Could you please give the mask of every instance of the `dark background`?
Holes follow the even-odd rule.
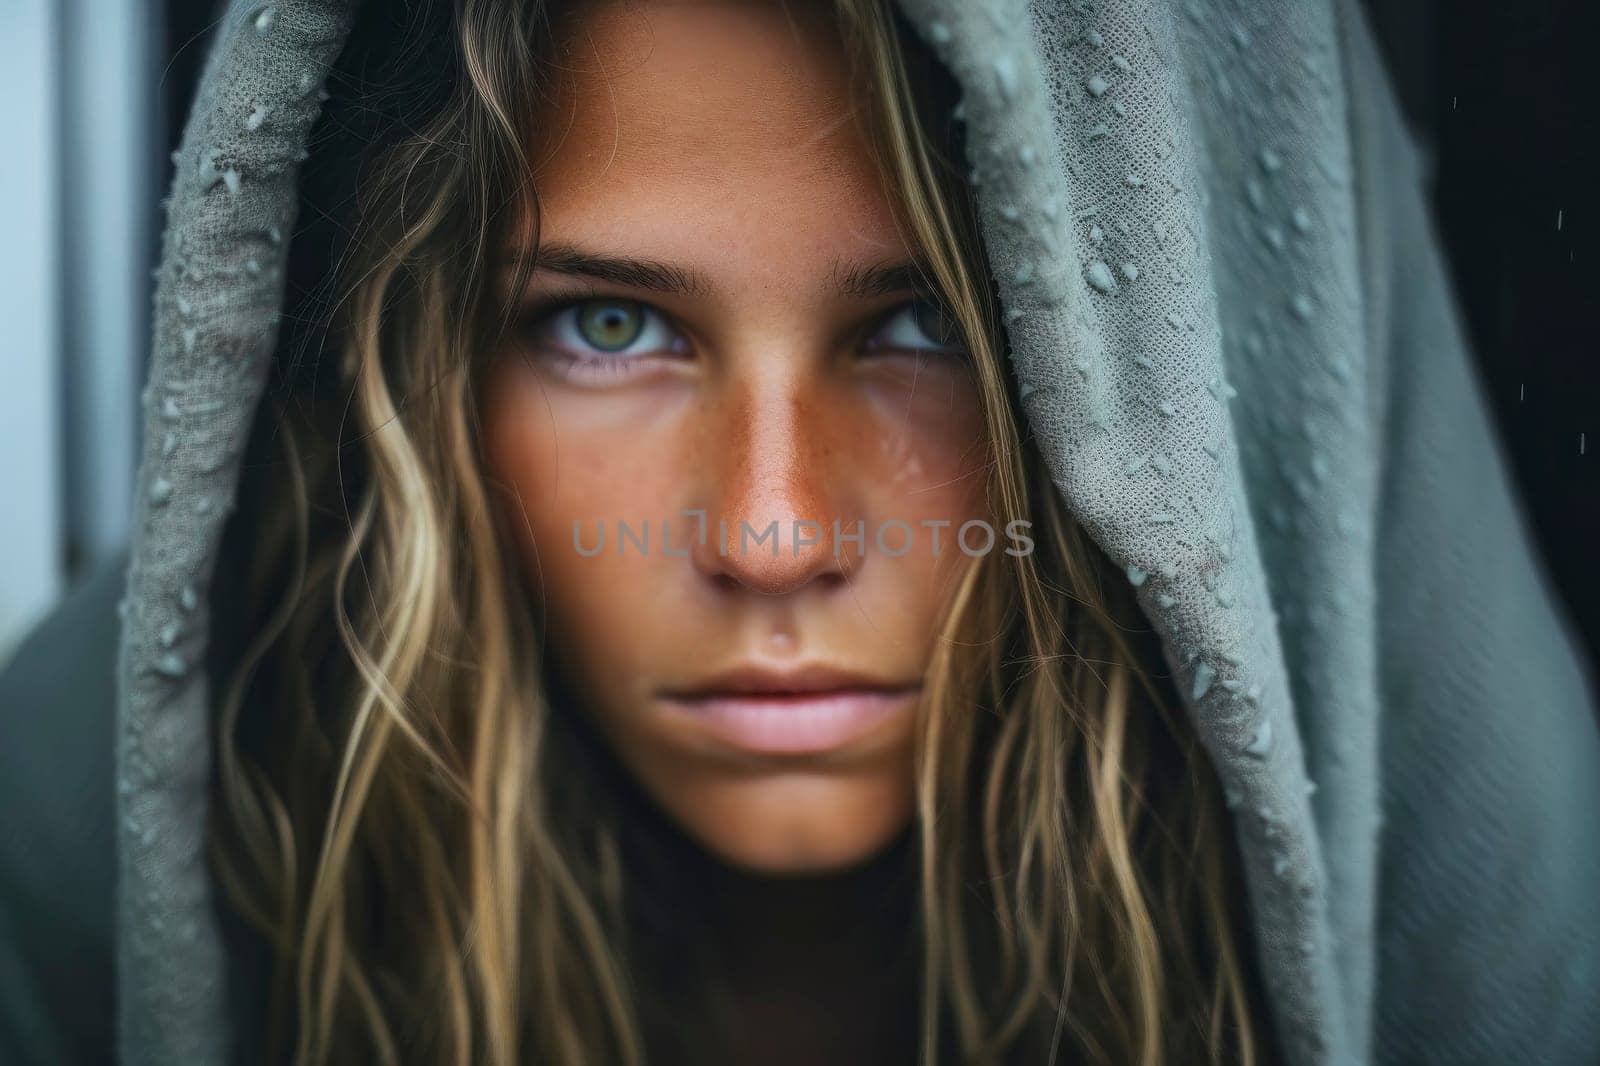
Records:
[[[1600,103],[1600,5],[1591,0],[1364,0],[1411,127],[1432,158],[1434,208],[1482,380],[1547,566],[1595,662],[1600,665],[1600,331],[1600,253],[1592,243],[1600,181],[1600,124],[1595,115]],[[164,92],[169,149],[175,145],[205,50],[205,35],[215,12],[211,0],[168,0]]]

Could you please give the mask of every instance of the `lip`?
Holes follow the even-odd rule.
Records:
[[[715,676],[690,687],[661,693],[663,702],[670,708],[689,717],[722,742],[756,755],[815,755],[843,748],[875,730],[880,724],[908,707],[919,693],[921,684],[885,681],[851,671],[816,664],[785,670],[744,667]]]

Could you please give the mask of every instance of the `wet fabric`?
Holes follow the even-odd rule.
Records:
[[[1286,3],[901,0],[901,10],[957,77],[985,243],[1003,300],[1016,388],[1065,502],[1135,587],[1223,784],[1241,847],[1260,963],[1284,1056],[1290,1063],[1592,1061],[1600,1049],[1600,753],[1590,676],[1534,551],[1473,372],[1425,203],[1421,168],[1355,0]],[[300,162],[352,15],[346,1],[232,2],[222,20],[178,156],[155,302],[156,324],[117,702],[117,991],[122,1062],[221,1064],[229,1049],[228,970],[202,847],[209,774],[206,590],[276,337]]]

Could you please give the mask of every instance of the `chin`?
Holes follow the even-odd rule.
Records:
[[[805,876],[841,872],[865,863],[889,847],[911,822],[914,810],[913,785],[909,774],[841,778],[823,772],[776,772],[727,781],[694,783],[691,787],[655,797],[679,826],[722,862],[748,872],[771,876]]]

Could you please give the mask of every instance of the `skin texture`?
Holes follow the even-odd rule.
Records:
[[[951,542],[963,521],[990,518],[983,496],[981,414],[965,353],[938,347],[901,312],[917,293],[895,278],[892,292],[852,292],[848,281],[913,261],[871,160],[837,40],[800,5],[660,2],[584,5],[566,25],[562,83],[536,109],[535,177],[542,265],[522,297],[526,323],[489,368],[482,392],[486,458],[548,636],[548,660],[629,772],[678,826],[716,857],[745,872],[792,875],[847,870],[878,854],[908,826],[913,812],[912,742],[919,684],[953,578],[970,562]],[[755,753],[738,746],[663,694],[695,688],[729,670],[823,665],[906,690],[892,710],[841,747],[801,754]],[[575,315],[548,314],[548,304],[599,297],[643,301],[660,313],[646,328],[662,344],[613,356],[573,342]],[[572,273],[576,255],[647,261],[683,282],[673,291]],[[878,553],[872,531],[892,518],[914,530],[912,550],[896,558]],[[617,520],[651,524],[651,553],[617,552]],[[776,519],[783,533],[782,548],[736,548],[740,520],[759,531]],[[820,523],[824,543],[795,551],[789,537],[795,518]],[[847,532],[866,521],[867,550],[830,543],[835,518]],[[589,549],[603,520],[607,550],[588,558],[574,548],[575,521]],[[663,555],[658,533],[663,519],[687,557]],[[949,521],[937,557],[925,521]],[[707,512],[708,541],[695,544],[694,508]],[[719,518],[732,530],[728,555],[716,550]]]

